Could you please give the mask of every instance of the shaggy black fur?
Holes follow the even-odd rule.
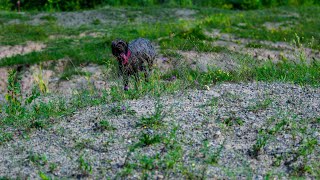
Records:
[[[149,40],[141,38],[129,42],[129,44],[124,41],[119,39],[113,41],[111,46],[112,50],[112,54],[117,58],[119,65],[120,73],[122,74],[124,82],[124,89],[128,91],[128,78],[132,75],[134,75],[135,79],[138,80],[138,72],[143,71],[145,76],[145,80],[148,81],[149,73],[151,70],[156,56],[156,52],[153,46]]]

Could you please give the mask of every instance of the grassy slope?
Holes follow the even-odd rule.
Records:
[[[151,9],[127,8],[124,12],[129,18],[125,25],[120,25],[115,27],[97,22],[85,26],[70,28],[58,26],[55,18],[45,17],[49,21],[44,25],[38,26],[25,23],[19,24],[4,24],[13,19],[18,19],[23,22],[27,22],[31,17],[12,13],[0,12],[0,45],[7,45],[23,44],[27,41],[39,41],[44,42],[49,46],[43,51],[6,58],[0,61],[0,66],[11,66],[17,64],[31,64],[49,60],[57,60],[67,56],[76,64],[87,62],[102,64],[113,64],[109,46],[113,38],[120,37],[129,40],[139,37],[147,37],[160,45],[162,53],[171,50],[196,50],[202,52],[220,52],[225,50],[219,47],[212,47],[208,44],[214,40],[204,34],[205,30],[219,29],[223,32],[232,33],[239,37],[275,41],[290,41],[295,39],[295,33],[303,38],[302,43],[307,46],[314,36],[315,42],[311,48],[320,50],[320,21],[316,18],[320,11],[320,7],[303,7],[301,8],[282,8],[252,11],[232,11],[213,9],[203,9],[191,20],[180,20],[172,15],[172,9]],[[155,71],[150,84],[141,84],[138,88],[124,93],[119,87],[112,87],[110,92],[99,93],[85,92],[73,98],[70,103],[60,101],[39,104],[30,109],[24,109],[17,115],[4,116],[0,124],[0,143],[10,140],[17,131],[28,132],[35,128],[42,128],[53,122],[60,116],[69,114],[83,107],[128,99],[134,99],[149,94],[157,96],[164,92],[169,93],[191,87],[204,88],[208,85],[219,82],[228,81],[244,81],[251,80],[274,81],[282,81],[319,86],[320,80],[320,65],[318,61],[308,65],[303,63],[295,64],[285,61],[278,64],[268,63],[261,66],[249,64],[254,61],[247,56],[247,63],[238,71],[225,72],[217,69],[213,69],[205,73],[184,68],[165,74]],[[291,28],[277,31],[270,31],[262,26],[264,22],[286,22],[291,20],[295,23]],[[104,32],[105,36],[96,38],[91,37],[73,38],[69,39],[65,38],[49,39],[50,35],[78,36],[83,31],[92,32]],[[154,22],[148,24],[148,20],[140,22],[134,20],[139,18],[136,11],[141,11],[145,14],[155,18],[151,18]],[[174,76],[178,81],[168,82],[158,81],[162,79],[167,79]],[[8,132],[7,129],[14,129]],[[116,8],[115,12],[120,11]]]

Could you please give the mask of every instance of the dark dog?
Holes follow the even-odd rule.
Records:
[[[151,71],[155,57],[156,57],[156,52],[153,46],[149,40],[141,38],[129,42],[129,44],[122,40],[117,40],[113,41],[111,46],[112,50],[112,54],[117,58],[119,65],[120,73],[122,74],[124,82],[124,89],[128,91],[128,81],[130,76],[133,75],[137,81],[139,78],[138,73],[140,71],[144,72],[145,80],[148,81],[149,76],[149,72]]]

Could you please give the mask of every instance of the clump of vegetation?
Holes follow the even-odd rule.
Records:
[[[36,153],[30,153],[29,157],[28,155],[28,160],[29,160],[34,164],[38,166],[43,166],[47,164],[48,162],[47,157],[44,155],[43,155]]]
[[[41,171],[39,171],[39,175],[42,180],[50,180],[51,178],[45,173]]]
[[[161,135],[157,134],[153,132],[150,132],[150,130],[146,132],[142,132],[140,136],[139,141],[136,145],[136,147],[142,147],[147,146],[161,142]]]
[[[319,144],[317,140],[318,139],[310,138],[311,139],[307,138],[308,139],[303,139],[303,140],[299,147],[293,154],[291,160],[289,157],[284,164],[290,167],[291,171],[291,175],[296,176],[301,176],[305,174],[305,173],[309,173],[311,174],[316,173],[314,169],[313,171],[312,169],[309,163],[308,164],[309,160],[308,155],[312,154],[315,149]],[[297,165],[291,165],[295,162],[299,160],[300,159],[301,161],[302,162]]]
[[[13,134],[9,132],[10,133],[6,132],[1,132],[0,135],[0,145],[4,142],[9,141],[13,139]]]
[[[241,126],[245,123],[244,122],[240,117],[236,117],[233,116],[229,117],[228,118],[224,120],[224,123],[228,126],[238,125]]]
[[[55,16],[51,15],[44,15],[46,16],[42,16],[40,19],[49,21],[50,22],[56,21],[57,19]]]
[[[123,114],[134,115],[136,114],[136,111],[129,108],[131,107],[124,105],[118,105],[114,106],[111,108],[109,113],[107,114],[112,115],[118,116]]]
[[[251,150],[249,150],[249,154],[254,157],[256,158],[264,147],[266,146],[270,138],[276,134],[282,131],[284,128],[288,123],[288,119],[282,119],[273,126],[269,125],[271,124],[266,124],[266,127],[268,128],[263,128],[259,130],[256,142],[253,146]],[[273,119],[269,120],[270,121]]]
[[[138,123],[137,122],[137,127],[150,128],[157,128],[162,126],[163,124],[162,120],[164,119],[166,115],[163,111],[163,106],[164,105],[160,104],[159,99],[155,105],[155,113],[149,117],[142,117]]]
[[[22,100],[21,89],[19,81],[19,77],[16,70],[10,70],[9,73],[8,80],[8,84],[7,89],[8,87],[8,92],[5,97],[7,101],[6,112],[7,114],[11,115],[15,115],[19,114],[23,110],[22,105]]]
[[[48,84],[49,84],[48,80],[43,78],[44,76],[43,77],[42,65],[40,64],[38,71],[34,73],[34,78],[35,82],[38,86],[39,89],[41,93],[48,93],[49,91]]]
[[[80,171],[83,175],[87,176],[91,174],[92,174],[93,171],[92,166],[89,161],[85,159],[83,154],[79,157],[78,161],[79,165],[78,167]]]
[[[248,107],[249,110],[255,112],[257,112],[261,110],[264,110],[269,107],[272,102],[273,101],[269,98],[264,99],[263,101],[259,101],[254,105]]]
[[[116,130],[116,128],[112,126],[109,122],[110,121],[105,120],[101,120],[99,123],[98,128],[102,130]]]
[[[203,153],[206,164],[207,163],[212,165],[213,164],[217,164],[221,153],[223,149],[223,144],[218,147],[217,149],[213,150],[211,149],[213,148],[210,148],[208,140],[206,140],[203,142],[203,146],[201,150],[201,153]]]

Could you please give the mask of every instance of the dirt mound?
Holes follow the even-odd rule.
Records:
[[[149,173],[150,177],[157,179],[181,179],[189,177],[222,178],[261,178],[267,176],[288,178],[288,175],[294,173],[294,169],[305,165],[313,167],[319,160],[319,148],[317,147],[306,155],[300,154],[305,143],[312,139],[319,142],[319,124],[316,120],[320,115],[320,89],[275,83],[270,84],[262,83],[252,83],[248,84],[223,84],[212,87],[207,91],[193,90],[184,94],[162,97],[160,102],[163,106],[162,112],[168,115],[160,121],[162,125],[156,130],[136,126],[143,117],[149,117],[155,110],[156,100],[147,97],[137,100],[132,100],[117,104],[109,104],[83,109],[69,117],[60,118],[59,123],[47,129],[38,129],[27,138],[23,139],[16,139],[0,146],[0,177],[23,178],[39,179],[41,172],[56,178],[115,178],[121,176],[135,179],[143,177],[143,173]],[[144,146],[138,145],[144,132],[149,134],[150,138],[159,135],[161,138],[159,143]],[[252,150],[261,139],[263,132],[270,133],[266,142],[256,155],[252,155]],[[100,125],[102,121],[109,123],[108,129],[101,129]],[[122,113],[113,109],[122,106]],[[312,178],[312,174],[303,174],[307,177]]]
[[[30,93],[33,87],[39,85],[39,80],[44,82],[49,92],[53,93],[64,94],[72,94],[72,92],[76,90],[92,88],[103,89],[108,89],[111,83],[106,83],[106,75],[105,68],[102,66],[91,64],[76,67],[70,66],[71,60],[69,59],[61,59],[57,61],[47,61],[39,64],[35,64],[30,66],[24,66],[19,75],[21,78],[20,82],[21,86],[21,91],[24,96]],[[3,94],[7,92],[7,86],[8,72],[10,68],[0,68],[0,93]],[[75,68],[75,72],[66,79],[62,78],[63,74],[68,69],[72,69]]]

